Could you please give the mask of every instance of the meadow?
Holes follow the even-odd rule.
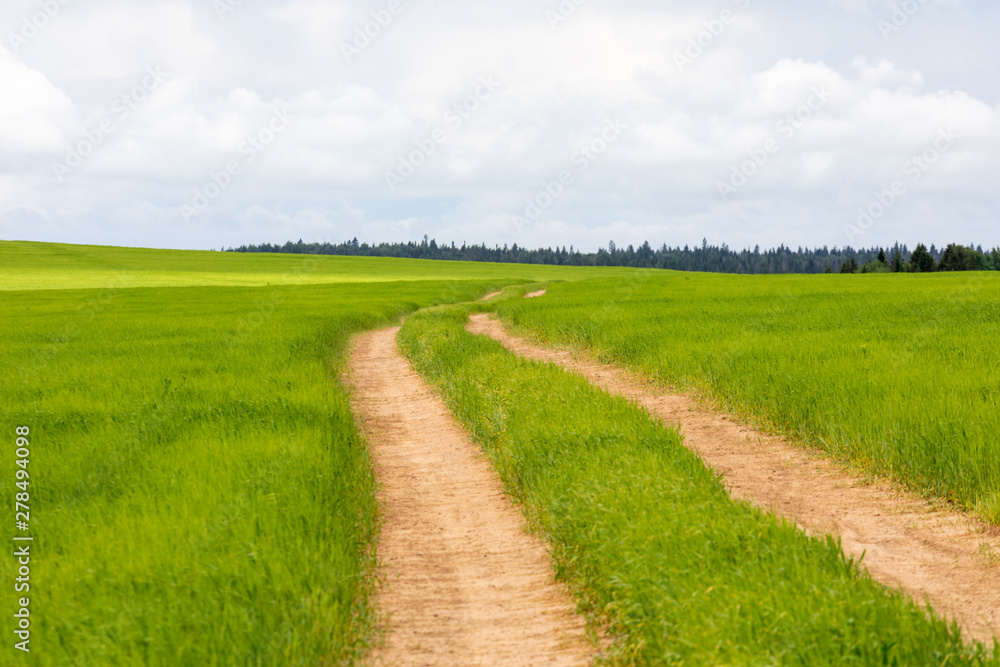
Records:
[[[601,280],[551,285],[546,299],[504,302],[498,309],[502,319],[515,329],[544,342],[581,349],[606,362],[626,367],[662,385],[698,393],[706,400],[757,425],[821,449],[871,475],[889,478],[929,496],[953,501],[1000,526],[1000,409],[1000,276],[994,273],[828,276],[746,276],[641,272],[626,280]]]
[[[411,316],[402,329],[402,347],[419,371],[439,388],[452,411],[480,443],[510,493],[522,506],[535,530],[552,544],[558,575],[568,582],[598,627],[607,627],[617,642],[606,658],[608,664],[690,665],[929,665],[998,664],[997,657],[978,644],[964,645],[960,631],[898,594],[872,581],[855,562],[845,558],[836,540],[810,538],[790,524],[730,497],[720,481],[683,443],[677,431],[652,420],[643,410],[553,366],[520,360],[486,336],[473,336],[463,329],[470,312],[490,310],[492,304],[440,307]],[[522,307],[519,300],[501,302],[501,311]]]
[[[546,341],[576,347],[670,385],[696,391],[726,408],[853,462],[997,518],[997,381],[998,282],[985,275],[736,277],[647,271],[330,257],[254,255],[0,242],[0,421],[13,445],[17,426],[31,429],[32,665],[316,665],[360,662],[378,638],[373,590],[379,521],[373,472],[341,379],[350,335],[411,316],[402,333],[407,352],[475,435],[536,528],[555,545],[559,570],[594,616],[607,622],[620,639],[612,662],[620,664],[994,664],[996,658],[979,645],[965,645],[958,630],[871,581],[831,540],[816,540],[744,504],[734,503],[674,431],[554,368],[520,362],[491,341],[470,336],[461,329],[469,310],[497,309],[507,323]],[[546,298],[451,307],[507,285],[548,282]],[[17,468],[13,454],[0,463],[0,493],[12,498]],[[13,581],[16,563],[0,558],[0,577]],[[11,594],[0,599],[0,611],[13,617],[16,601]],[[0,531],[9,544],[16,527],[9,520]]]
[[[33,665],[316,665],[355,662],[376,639],[371,590],[378,519],[371,466],[340,379],[350,334],[399,321],[400,316],[433,304],[470,300],[519,278],[493,279],[498,267],[485,267],[482,276],[466,269],[461,282],[432,277],[454,269],[431,262],[391,263],[414,280],[387,282],[375,268],[322,257],[311,272],[308,257],[269,265],[261,275],[283,270],[288,284],[316,274],[351,276],[341,284],[249,286],[140,287],[117,285],[100,289],[45,289],[57,284],[90,285],[90,270],[135,272],[121,257],[159,254],[153,251],[55,246],[51,258],[34,246],[25,264],[24,244],[0,244],[0,276],[12,265],[33,266],[28,289],[0,291],[0,420],[13,448],[16,427],[30,427],[29,487],[33,549],[31,590]],[[229,265],[222,254],[170,252],[141,278],[157,284],[187,284],[192,270],[213,267],[227,280],[245,281],[250,263]],[[0,494],[13,498],[16,460],[12,449],[0,466]],[[0,558],[0,577],[13,582],[17,561]],[[17,596],[3,595],[0,610],[13,619]],[[0,534],[9,544],[15,530],[12,513]]]
[[[524,281],[567,280],[630,275],[635,270],[623,268],[591,268],[443,261],[421,261],[391,258],[340,257],[315,255],[253,254],[201,251],[168,250],[0,241],[0,291],[87,288],[111,290],[133,287],[206,286],[268,286],[442,280],[448,281],[491,280],[503,285]]]

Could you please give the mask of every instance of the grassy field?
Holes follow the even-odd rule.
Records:
[[[349,336],[429,306],[467,301],[505,285],[554,280],[545,299],[499,303],[502,317],[541,338],[580,347],[658,379],[702,391],[731,409],[859,463],[997,517],[997,385],[998,284],[992,276],[857,276],[745,278],[642,271],[142,250],[0,242],[0,421],[13,448],[16,426],[31,429],[32,665],[317,665],[357,661],[375,640],[372,601],[372,547],[379,531],[371,466],[339,380]],[[404,330],[407,349],[481,441],[506,482],[557,549],[561,572],[622,637],[618,662],[761,664],[779,663],[954,664],[974,662],[981,647],[964,648],[957,632],[871,582],[830,543],[815,540],[733,501],[671,431],[652,424],[634,409],[552,369],[520,363],[493,343],[464,334],[461,308],[415,316]],[[16,467],[13,453],[0,466],[0,493],[13,498]],[[0,577],[13,581],[16,561],[0,558]],[[0,611],[13,618],[14,594],[0,600]],[[8,542],[15,533],[12,516],[0,532]]]
[[[493,280],[505,285],[520,281],[563,280],[632,275],[635,270],[618,268],[588,268],[376,258],[160,250],[0,241],[0,291],[79,288],[116,289],[134,287],[199,286],[263,286],[443,280]]]
[[[10,442],[16,425],[31,428],[30,494],[37,548],[32,592],[38,664],[99,664],[104,665],[319,664],[360,654],[370,636],[370,610],[366,602],[369,553],[376,529],[372,473],[337,376],[349,333],[387,323],[407,311],[450,295],[471,299],[483,290],[473,283],[454,294],[452,285],[424,281],[379,289],[363,285],[288,288],[272,310],[267,288],[133,289],[117,294],[95,320],[65,341],[85,292],[22,292],[5,294],[0,309],[0,349],[4,359],[23,361],[3,368],[0,395]],[[12,494],[13,454],[4,461],[4,495]],[[257,328],[240,327],[241,318],[266,312]],[[13,559],[1,559],[5,577],[13,578]],[[2,534],[9,542],[14,526],[7,521]]]
[[[434,279],[435,262],[389,262],[384,275],[377,266],[322,258],[321,283],[349,274],[347,283],[250,287],[127,287],[57,290],[41,286],[89,284],[91,270],[120,270],[124,257],[136,254],[136,266],[152,265],[141,278],[155,284],[186,284],[192,270],[242,281],[260,264],[269,267],[258,275],[282,275],[288,284],[321,273],[297,270],[307,258],[274,258],[55,246],[50,257],[36,246],[31,251],[30,289],[0,291],[0,415],[10,448],[0,467],[0,494],[14,498],[16,427],[30,427],[29,493],[34,541],[31,578],[32,665],[335,665],[362,656],[372,640],[371,555],[377,528],[372,471],[339,378],[350,333],[389,324],[404,314],[437,303],[470,300],[519,277],[493,278],[503,267],[461,270],[463,281]],[[0,244],[0,274],[9,286],[9,265],[26,266],[23,244]],[[17,561],[0,558],[0,577],[12,583]],[[13,619],[14,593],[2,597],[0,611]],[[12,513],[0,532],[8,544],[15,533]],[[394,271],[414,280],[384,282]]]
[[[504,302],[499,312],[507,323],[541,340],[588,350],[600,360],[628,367],[659,382],[700,392],[725,408],[763,426],[817,446],[876,475],[890,477],[922,492],[959,503],[1000,525],[1000,408],[1000,276],[994,273],[913,275],[809,276],[735,276],[641,272],[630,280],[603,280],[552,285],[546,299]]]
[[[998,664],[980,645],[964,646],[959,631],[876,583],[845,558],[834,539],[811,539],[790,525],[730,498],[720,482],[682,443],[677,432],[653,422],[643,411],[554,367],[519,360],[489,338],[470,335],[463,330],[469,311],[487,309],[483,306],[441,308],[411,316],[402,330],[402,346],[423,375],[439,387],[450,407],[481,444],[511,494],[522,503],[536,528],[553,544],[560,577],[569,582],[586,606],[620,638],[611,664],[840,665],[925,665]],[[510,301],[503,308],[509,312],[522,306]]]

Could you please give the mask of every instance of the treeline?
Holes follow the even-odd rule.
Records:
[[[291,242],[280,245],[267,243],[226,249],[232,252],[310,254],[529,264],[650,268],[685,271],[747,274],[829,273],[892,270],[897,256],[900,270],[1000,270],[1000,247],[987,254],[981,247],[973,248],[952,245],[940,251],[933,245],[928,249],[921,244],[912,253],[905,244],[886,249],[875,247],[866,249],[842,248],[789,248],[782,245],[775,249],[732,250],[726,245],[712,246],[705,239],[700,247],[652,247],[647,241],[638,247],[618,247],[613,241],[596,252],[585,253],[570,247],[527,249],[517,245],[501,246],[440,244],[425,236],[422,242],[366,244],[355,239],[340,244]],[[933,267],[929,269],[922,252],[931,257]]]
[[[1000,271],[1000,249],[995,249],[989,253],[983,252],[981,248],[974,248],[951,244],[936,258],[934,245],[929,251],[923,244],[919,244],[908,259],[904,259],[898,248],[893,251],[891,261],[881,248],[876,259],[861,266],[853,258],[842,264],[840,273],[860,273],[961,271]]]

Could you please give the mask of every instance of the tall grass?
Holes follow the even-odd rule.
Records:
[[[959,503],[1000,525],[1000,372],[1000,277],[993,273],[968,274],[756,277],[642,272],[633,278],[551,285],[546,299],[507,302],[500,307],[501,318],[521,331],[553,343],[587,349],[599,359],[630,368],[661,383],[698,391],[727,408],[764,426],[822,448],[876,475],[888,476],[922,492]]]
[[[402,330],[401,345],[423,375],[439,387],[452,410],[480,442],[510,492],[523,505],[534,526],[553,544],[559,577],[569,581],[586,607],[608,623],[619,640],[609,660],[612,664],[689,665],[927,665],[998,664],[981,645],[965,646],[957,629],[869,579],[854,562],[846,560],[834,539],[811,539],[784,522],[729,497],[715,476],[683,445],[677,432],[656,423],[638,408],[556,368],[517,359],[494,341],[463,331],[469,308],[449,307],[412,315]]]
[[[10,446],[0,465],[0,496],[14,497],[14,427],[31,427],[30,502],[34,541],[31,578],[32,665],[313,665],[349,663],[363,655],[372,639],[371,570],[377,519],[371,468],[339,380],[348,336],[357,330],[383,325],[416,308],[448,300],[475,298],[494,285],[484,282],[447,283],[426,281],[413,283],[265,288],[141,288],[106,293],[98,290],[0,292],[0,423]],[[0,558],[2,581],[13,582],[15,559]],[[13,618],[16,595],[0,596],[4,618]],[[0,529],[0,538],[12,543],[13,511]]]

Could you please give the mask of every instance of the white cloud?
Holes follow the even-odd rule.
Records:
[[[347,5],[311,0],[240,5],[222,21],[207,3],[174,0],[124,5],[110,2],[73,3],[18,55],[0,54],[0,236],[203,247],[294,238],[405,240],[429,234],[443,240],[596,247],[618,233],[622,242],[699,243],[702,237],[732,245],[843,244],[843,223],[945,127],[962,136],[869,236],[872,243],[915,242],[914,229],[941,243],[951,232],[989,244],[1000,242],[989,216],[998,208],[991,175],[1000,167],[998,111],[991,64],[997,56],[988,16],[948,2],[935,2],[937,26],[917,21],[905,27],[911,39],[886,44],[874,24],[887,8],[880,2],[835,2],[810,8],[781,2],[742,11],[682,73],[673,56],[732,3],[679,2],[671,9],[640,0],[614,4],[591,0],[553,32],[545,17],[546,6],[524,0],[505,5],[402,3],[403,10],[348,64],[340,49],[385,4]],[[982,69],[959,73],[975,87],[951,86],[943,64],[926,60],[920,37],[981,52]],[[233,160],[243,160],[240,174],[198,217],[185,221],[180,210],[214,173]],[[114,131],[60,184],[51,167],[108,116],[116,119]],[[716,187],[771,138],[781,145],[737,193],[722,202]],[[411,177],[391,193],[384,176],[440,128],[447,132]],[[528,225],[512,217],[565,169],[574,182]],[[151,65],[169,75],[122,119],[113,116],[115,102],[139,85]],[[250,162],[240,150],[284,109],[294,120]],[[618,118],[628,129],[581,170],[578,150],[599,139],[606,121]],[[474,94],[483,76],[500,84],[454,125],[455,107]],[[965,204],[963,218],[938,225],[957,200]],[[973,23],[985,32],[948,32]],[[17,26],[14,11],[0,27]]]
[[[0,170],[5,171],[14,164],[6,161],[22,157],[48,153],[60,148],[64,140],[64,133],[73,125],[73,105],[69,98],[54,86],[43,73],[32,69],[16,59],[10,52],[0,47],[0,106]]]

